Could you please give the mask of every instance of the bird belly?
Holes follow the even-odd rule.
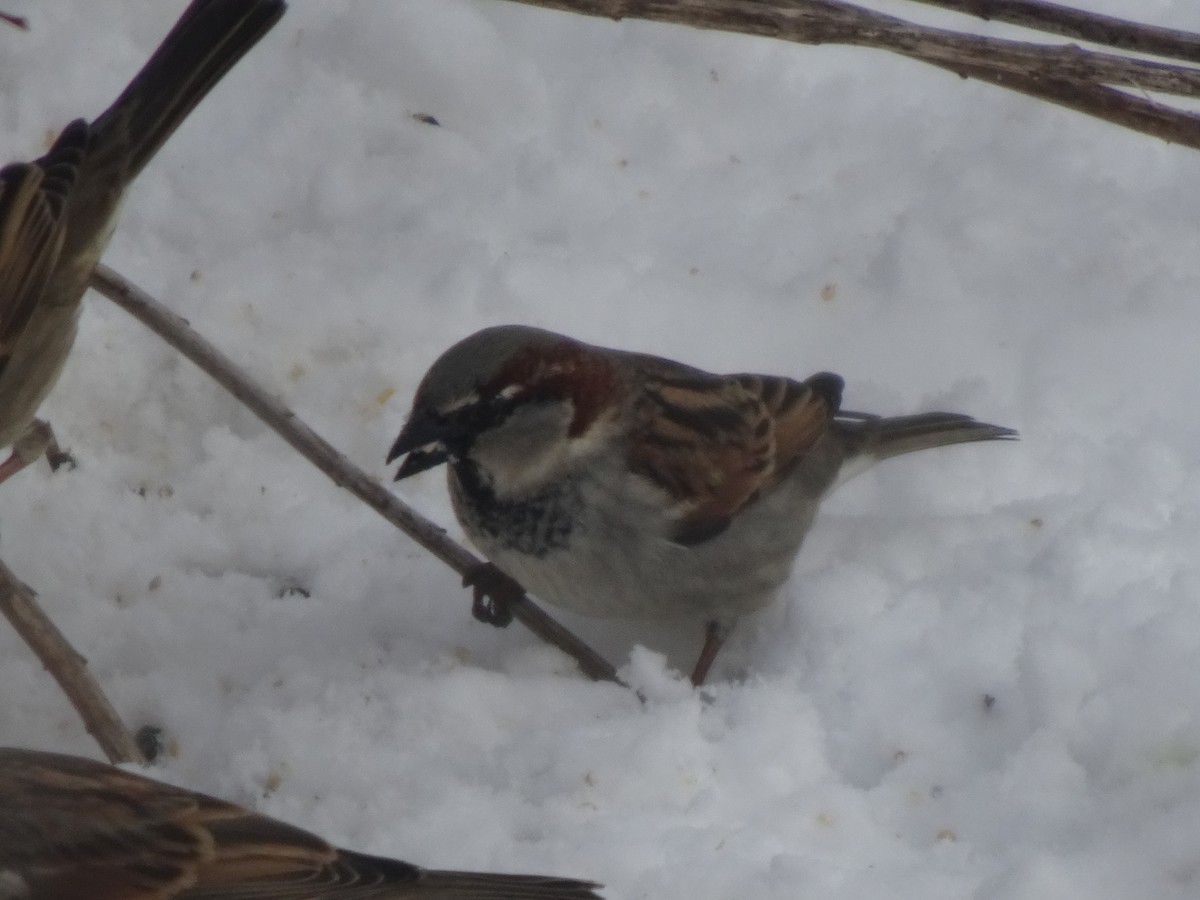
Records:
[[[0,376],[0,449],[9,446],[20,437],[33,419],[39,407],[56,382],[74,341],[80,309],[80,304],[56,305],[42,303],[33,313]]]
[[[656,619],[695,618],[704,620],[734,618],[767,606],[788,576],[811,518],[803,504],[794,510],[779,509],[797,498],[772,495],[738,518],[725,532],[700,544],[684,545],[668,539],[669,525],[659,501],[640,483],[614,494],[607,479],[579,478],[555,491],[496,503],[479,496],[451,473],[451,494],[456,513],[469,538],[491,561],[520,582],[536,598],[579,614],[605,618]]]

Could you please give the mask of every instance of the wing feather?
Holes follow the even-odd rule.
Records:
[[[629,466],[676,500],[677,526],[671,538],[682,544],[697,544],[721,534],[740,510],[771,490],[826,432],[840,404],[842,379],[824,372],[802,382],[780,377],[746,374],[719,376],[690,370],[676,374],[654,373],[634,410],[640,424],[630,445]]]
[[[57,264],[64,240],[66,197],[71,188],[77,168],[77,154],[70,148],[56,146],[56,150],[37,162],[11,164],[0,170],[0,373],[2,373],[46,288]]]

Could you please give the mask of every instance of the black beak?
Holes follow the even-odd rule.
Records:
[[[423,411],[415,410],[392,446],[386,460],[389,464],[401,456],[407,454],[394,476],[394,480],[400,480],[435,467],[447,461],[458,449],[462,449],[467,437],[461,427]]]

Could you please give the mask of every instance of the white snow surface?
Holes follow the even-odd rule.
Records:
[[[944,408],[1020,429],[1021,442],[951,448],[885,463],[840,490],[826,505],[777,604],[735,633],[703,692],[681,679],[699,634],[667,658],[661,629],[562,617],[604,650],[646,697],[588,679],[518,625],[501,631],[474,622],[458,578],[305,462],[204,375],[110,302],[90,295],[69,367],[43,410],[80,465],[52,475],[42,462],[0,488],[0,556],[38,595],[131,725],[161,725],[170,751],[152,775],[253,806],[355,848],[435,866],[557,873],[601,880],[613,900],[1173,898],[1200,897],[1200,251],[1200,154],[878,51],[792,44],[628,20],[617,23],[501,2],[296,0],[279,27],[218,86],[133,187],[106,260],[185,317],[380,480],[418,378],[443,348],[486,324],[520,321],[721,371],[845,375],[847,408],[889,414]],[[152,51],[183,3],[7,0],[5,10],[31,16],[31,33],[0,27],[0,119],[6,159],[32,158],[69,119],[103,110]],[[6,624],[0,627],[0,743],[100,756],[71,707]],[[1092,2],[1107,13],[1200,31],[1193,0]],[[432,472],[396,486],[399,494],[458,537],[441,475]],[[981,24],[943,14],[926,20],[979,30]]]

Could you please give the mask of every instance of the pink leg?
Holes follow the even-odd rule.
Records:
[[[697,687],[703,684],[711,666],[724,642],[732,631],[732,625],[713,620],[706,624],[704,645],[691,675],[692,684]]]

